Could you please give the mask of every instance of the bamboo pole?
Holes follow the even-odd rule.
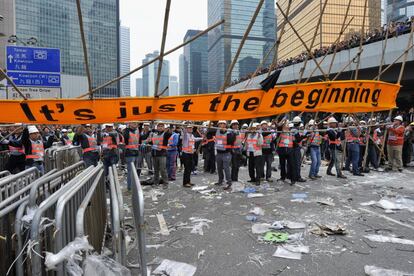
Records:
[[[322,20],[325,10],[328,0],[325,0],[325,1],[320,14],[319,19],[316,26],[312,41],[311,40],[310,50],[312,50],[314,46],[314,45]],[[303,75],[307,65],[309,59],[309,55],[307,55],[300,73],[299,80],[298,78],[297,84],[301,83]],[[329,74],[328,75],[329,77]]]
[[[89,94],[89,92],[77,97],[78,98],[82,98],[99,90],[116,82],[121,80],[126,77],[144,68],[160,59],[162,57],[164,57],[172,53],[190,43],[207,33],[213,29],[219,26],[225,22],[225,20],[221,20],[219,21],[198,34],[185,42],[166,52],[162,56],[160,55],[157,57],[140,66],[125,74],[117,77],[99,86],[94,89]]]
[[[351,60],[342,68],[341,69],[335,76],[332,80],[333,81],[335,81],[341,74],[342,73],[344,72],[347,67],[358,58],[358,60],[363,51],[363,47],[354,57],[352,60]]]
[[[316,71],[318,68],[319,67],[315,67],[314,69],[308,77],[305,82],[307,83]],[[329,52],[326,52],[322,59],[318,62],[320,66],[322,64],[325,59],[329,54]],[[338,43],[343,33],[339,33],[338,37],[337,38],[334,43],[334,44]],[[348,27],[353,20],[354,19],[354,15],[349,21],[345,27],[344,30]],[[329,73],[328,76],[330,73],[329,71]]]
[[[155,97],[159,97],[159,86],[162,69],[163,63],[163,58],[167,33],[168,28],[169,14],[170,10],[171,0],[167,0],[165,11],[164,21],[162,39],[160,53],[161,58],[159,59],[158,64],[158,68],[157,77],[155,85],[155,89],[154,93]]]
[[[382,53],[381,60],[378,73],[377,80],[380,80],[381,76],[381,73],[384,62],[385,57],[385,53],[387,45],[388,39],[389,29],[389,25],[387,25],[386,35],[385,40],[383,44],[383,49]]]
[[[363,22],[361,30],[361,35],[360,39],[359,52],[361,52],[363,44],[363,40],[365,39],[365,24],[366,20],[367,4],[368,0],[365,0],[364,9]],[[360,55],[359,54],[358,59],[357,66],[355,72],[355,80],[357,80],[359,75],[360,57]]]
[[[350,7],[352,0],[349,0],[344,18],[344,20],[343,20],[339,35],[339,37],[338,41],[339,41],[345,31],[347,27],[345,27],[346,21],[349,14]],[[335,42],[334,52],[331,61],[328,71],[328,77],[330,74],[332,69],[333,63],[335,59],[337,52],[338,48],[338,44],[336,43]]]
[[[284,33],[285,27],[287,22],[286,19],[282,22],[280,34],[277,39],[277,44],[273,58],[272,62],[269,68],[269,71],[267,76],[268,78],[272,71],[276,66],[277,64],[278,55],[278,51],[280,43]],[[289,0],[287,9],[286,13],[288,17],[289,16],[292,0]]]
[[[308,48],[306,44],[303,40],[300,35],[297,31],[293,25],[289,20],[285,13],[281,10],[280,6],[277,2],[276,4],[282,15],[290,26],[299,40],[300,40],[302,44],[306,49],[306,50],[315,63],[316,65],[324,76],[326,80],[327,79],[328,79],[326,74],[317,61],[315,57],[312,53],[312,51]]]
[[[225,77],[224,82],[220,90],[224,92],[225,88],[227,87],[230,82],[232,72],[235,65],[237,61],[245,42],[254,24],[259,13],[264,2],[264,0],[260,0],[260,1],[257,6],[252,18],[243,36],[237,51],[228,69]]]
[[[87,48],[84,30],[83,19],[81,7],[81,0],[76,0],[78,18],[80,31],[82,44],[84,60],[85,65],[85,69],[87,77],[90,100],[91,99],[93,98],[92,89],[92,80],[91,73],[89,68],[89,64]]]
[[[398,62],[398,60],[410,51],[414,46],[414,44],[412,45],[401,54],[390,64],[377,75],[374,79],[374,80],[378,79],[379,76],[383,74],[387,71],[394,65]]]
[[[19,94],[24,100],[28,100],[27,99],[21,91],[16,85],[12,79],[8,76],[2,68],[0,68],[0,72],[7,80],[12,86]]]

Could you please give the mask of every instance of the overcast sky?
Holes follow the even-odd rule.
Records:
[[[166,0],[120,0],[121,25],[125,26],[130,28],[131,50],[131,69],[136,67],[142,64],[142,60],[146,54],[160,49]],[[188,29],[203,29],[207,28],[207,0],[171,0],[170,12],[167,37],[165,50],[168,50],[182,43],[185,34]],[[178,77],[179,69],[179,56],[182,52],[182,48],[174,53],[165,58],[170,61],[170,74]],[[135,78],[142,76],[140,71],[131,76],[131,95],[135,95]]]

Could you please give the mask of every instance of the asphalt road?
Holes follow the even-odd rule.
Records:
[[[198,186],[207,186],[215,192],[205,194],[182,187],[182,174],[178,173],[177,181],[170,183],[168,190],[157,187],[145,186],[145,216],[147,223],[147,259],[153,272],[162,258],[191,264],[197,268],[195,275],[364,275],[364,265],[373,265],[385,268],[414,273],[414,245],[373,242],[363,237],[370,234],[401,237],[405,239],[414,240],[414,222],[413,213],[407,210],[400,210],[390,213],[375,205],[364,206],[360,204],[372,200],[377,201],[384,196],[393,197],[400,195],[414,198],[414,169],[408,169],[401,173],[388,173],[372,172],[363,177],[352,176],[346,172],[347,180],[325,175],[326,167],[322,165],[320,180],[299,183],[293,186],[276,180],[279,176],[279,172],[273,172],[274,183],[265,183],[259,187],[247,185],[248,175],[247,168],[241,168],[239,181],[249,187],[254,187],[265,196],[257,198],[248,198],[246,193],[238,192],[227,192],[213,184],[217,179],[217,175],[200,173],[191,179]],[[253,223],[271,223],[275,221],[288,221],[306,223],[305,229],[286,229],[278,230],[289,234],[302,233],[303,238],[299,243],[309,247],[309,254],[302,254],[301,260],[284,259],[272,256],[280,244],[271,244],[258,240],[265,234],[252,234]],[[342,225],[346,230],[346,235],[330,235],[325,238],[310,232],[317,225]],[[259,207],[264,211],[264,215],[257,216],[257,222],[246,221],[246,216],[253,207]],[[169,235],[162,235],[156,214],[162,214],[169,229]],[[128,256],[130,263],[137,263],[136,250],[132,248]],[[302,167],[302,177],[307,176],[308,164]],[[199,225],[194,218],[208,219]],[[300,197],[307,196],[302,200],[295,200],[293,193]],[[190,233],[201,228],[203,233]],[[318,201],[328,201],[329,205],[318,203]],[[134,275],[138,275],[137,270],[133,270]]]

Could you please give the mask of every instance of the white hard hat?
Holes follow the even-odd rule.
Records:
[[[330,117],[327,122],[328,123],[338,123],[338,121],[334,118],[336,117]]]
[[[205,127],[209,126],[208,125],[208,123],[207,122],[203,122],[202,126]]]
[[[160,125],[164,126],[166,125],[162,122],[158,122],[157,125],[158,126],[162,126]]]
[[[114,127],[114,124],[112,123],[106,123],[105,122],[104,127]]]
[[[86,124],[83,126],[87,127],[91,127],[91,124]]]
[[[265,124],[268,125],[268,122],[266,120],[262,120],[264,121],[261,121],[260,125],[261,125]]]
[[[28,130],[29,134],[35,133],[39,133],[39,131],[36,126],[30,125],[32,126],[28,126]]]
[[[294,123],[301,123],[302,121],[300,117],[299,116],[295,116],[292,121]]]
[[[68,128],[68,132],[72,132],[72,129],[70,128]]]
[[[403,122],[403,120],[402,116],[399,115],[395,117],[394,120],[398,120],[402,122]]]
[[[222,124],[226,124],[227,126],[227,122],[224,120],[219,120],[217,124],[217,125]]]
[[[248,123],[247,125],[246,123],[242,125],[242,128],[248,128]]]
[[[62,132],[67,132],[67,129],[62,129]]]
[[[288,127],[290,128],[294,127],[294,124],[292,123],[288,123]]]
[[[304,127],[304,124],[302,123],[300,123],[300,127]]]
[[[14,126],[22,126],[22,123],[15,123]]]
[[[309,126],[313,126],[315,123],[315,122],[312,118],[308,123]]]
[[[142,124],[144,125],[142,126],[150,126],[150,123],[146,122]]]
[[[119,128],[121,130],[122,130],[126,129],[126,125],[119,125],[118,129]]]
[[[257,128],[259,125],[259,123],[255,122],[252,124],[252,127]]]
[[[233,124],[239,124],[238,120],[232,120],[231,122],[231,126]]]
[[[366,124],[366,121],[362,120],[361,119],[360,124]]]

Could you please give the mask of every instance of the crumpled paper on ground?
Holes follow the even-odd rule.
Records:
[[[174,276],[193,276],[195,273],[197,269],[195,266],[186,263],[174,261],[166,259],[161,262],[161,263],[153,272],[153,274],[165,275]]]
[[[414,274],[414,273],[407,273],[400,271],[390,269],[386,269],[379,267],[366,265],[364,268],[365,274],[369,276],[413,276]]]

